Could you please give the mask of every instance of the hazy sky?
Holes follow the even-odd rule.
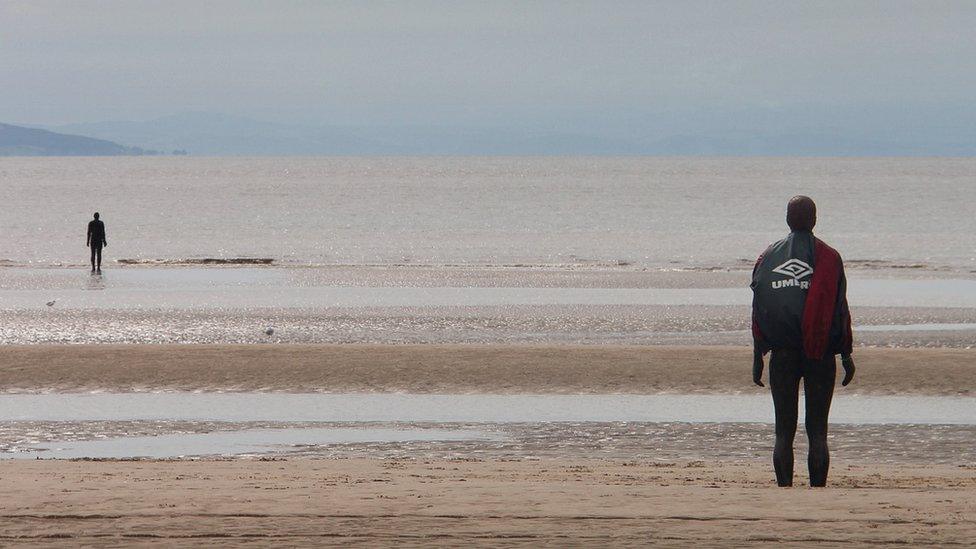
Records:
[[[646,2],[494,1],[308,2],[0,0],[0,121],[51,125],[111,119],[145,119],[185,111],[213,111],[287,122],[336,123],[524,124],[577,123],[621,127],[657,112],[688,113],[688,118],[747,117],[757,112],[804,121],[858,115],[875,124],[956,121],[975,112],[970,104],[976,97],[976,2],[904,1],[701,1]]]

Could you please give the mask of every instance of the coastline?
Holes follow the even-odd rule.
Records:
[[[768,391],[751,384],[751,349],[747,347],[697,346],[550,345],[387,345],[383,344],[317,345],[294,344],[240,345],[17,345],[5,346],[0,358],[0,392],[265,391],[290,392],[372,393],[393,392],[418,393],[562,394],[755,393]],[[855,394],[894,395],[975,396],[976,349],[856,348],[854,355],[858,368],[854,383],[844,390]]]

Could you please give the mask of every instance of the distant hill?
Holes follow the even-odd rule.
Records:
[[[158,152],[137,147],[128,147],[111,141],[77,135],[65,134],[44,130],[0,123],[0,156],[100,156],[145,155],[159,154]]]
[[[815,109],[801,117],[778,111],[683,111],[636,115],[625,124],[604,122],[597,112],[589,123],[569,121],[551,126],[524,124],[486,126],[424,125],[286,124],[218,113],[189,112],[143,121],[104,121],[45,127],[56,132],[86,135],[116,143],[136,143],[151,149],[204,156],[379,155],[574,155],[779,156],[976,156],[976,118],[961,108],[945,111],[959,114],[952,123],[938,124],[923,121],[908,125],[893,124],[883,133],[872,126],[880,114]],[[126,152],[109,154],[141,154],[130,149]],[[948,114],[937,119],[950,119]]]
[[[621,140],[583,135],[577,132],[533,131],[515,128],[494,128],[451,126],[371,126],[283,124],[215,113],[188,112],[146,121],[111,121],[54,126],[51,130],[90,135],[116,141],[135,143],[161,150],[186,149],[195,155],[291,156],[298,155],[525,155],[576,154],[583,150],[588,154],[636,154],[640,152],[632,143]]]
[[[186,149],[195,155],[309,155],[332,154],[372,154],[386,149],[338,128],[324,128],[282,124],[211,113],[190,112],[144,121],[110,121],[64,125],[48,128],[55,131],[83,134],[120,142],[134,143],[160,150]]]

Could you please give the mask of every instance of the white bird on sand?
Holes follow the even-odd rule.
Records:
[[[269,336],[273,335],[274,333],[274,328],[270,327],[267,327],[264,331],[265,334]]]
[[[49,307],[53,307],[55,305],[56,301],[57,300],[52,300],[50,301],[49,301],[45,304]]]

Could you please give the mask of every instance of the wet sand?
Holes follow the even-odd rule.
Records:
[[[945,466],[925,467],[835,463],[828,489],[806,489],[802,473],[793,489],[776,488],[767,464],[585,460],[504,461],[439,460],[290,460],[75,462],[32,461],[3,464],[4,495],[0,517],[1,541],[61,545],[131,546],[152,543],[183,546],[211,543],[232,546],[272,543],[292,546],[405,545],[499,546],[658,545],[716,547],[780,544],[786,546],[904,544],[915,546],[969,545],[976,536],[976,471],[971,467]]]
[[[176,458],[247,458],[251,457],[409,459],[571,460],[575,459],[644,460],[769,463],[774,441],[774,429],[770,423],[606,422],[463,423],[419,422],[226,422],[209,420],[119,421],[0,421],[0,464],[9,459],[122,458],[139,457]],[[832,422],[828,436],[833,463],[878,463],[913,466],[976,466],[976,425],[886,424],[847,424]],[[808,444],[802,432],[796,439],[796,453],[802,463]]]
[[[751,385],[751,350],[744,347],[696,346],[677,347],[549,345],[545,346],[509,345],[68,345],[5,346],[0,358],[0,391],[233,391],[470,393],[557,394],[590,393],[652,394],[662,392],[687,393],[742,393],[767,391]],[[845,390],[859,394],[976,395],[976,349],[893,349],[859,348],[854,352],[859,370],[854,384]]]
[[[93,277],[76,269],[5,267],[0,285],[0,343],[7,344],[342,344],[491,344],[514,345],[589,344],[618,345],[749,345],[749,270],[699,271],[644,270],[623,266],[586,267],[334,266],[330,267],[127,267],[106,269],[104,276]],[[921,269],[851,269],[850,284],[855,336],[858,345],[876,347],[968,348],[976,344],[976,282],[972,274]],[[274,327],[273,337],[266,334],[266,327]]]
[[[0,311],[0,343],[7,344],[211,344],[309,344],[552,345],[577,344],[667,346],[708,345],[747,346],[752,342],[749,327],[750,310],[745,306],[596,306],[428,307],[376,307],[292,310],[285,309],[157,310],[119,310],[108,313],[67,309],[58,304],[50,309],[41,303],[44,310]],[[854,340],[862,347],[967,348],[976,346],[976,309],[926,308],[857,308]],[[264,332],[269,325],[276,331],[270,337]]]

